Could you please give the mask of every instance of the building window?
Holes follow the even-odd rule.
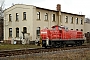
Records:
[[[40,12],[37,12],[37,19],[40,20]]]
[[[83,31],[83,29],[80,30]]]
[[[37,27],[36,33],[38,37],[39,35],[40,37],[40,27]]]
[[[26,12],[23,12],[23,20],[26,20]]]
[[[71,23],[73,23],[73,17],[71,17]]]
[[[68,23],[68,16],[65,16],[65,22]]]
[[[76,18],[76,24],[78,24],[78,18]]]
[[[16,13],[16,21],[20,20],[19,19],[19,15],[20,14]]]
[[[52,14],[52,21],[55,21],[55,14]]]
[[[12,28],[9,28],[9,37],[12,37]]]
[[[16,28],[16,37],[19,37],[19,28]]]
[[[27,28],[25,27],[23,27],[23,32],[26,33],[27,33]]]
[[[76,29],[77,31],[79,30],[77,29]]]
[[[9,14],[9,21],[12,21],[12,16],[13,15]]]
[[[48,13],[45,13],[45,20],[48,20]]]
[[[72,28],[71,30],[73,30]]]
[[[83,24],[83,19],[81,17],[81,24]]]

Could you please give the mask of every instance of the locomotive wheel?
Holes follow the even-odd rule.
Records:
[[[81,46],[82,45],[82,41],[80,41],[79,45]]]
[[[64,48],[66,45],[64,42],[61,42],[61,48]]]
[[[52,44],[52,47],[55,47],[55,42],[50,43]]]
[[[60,46],[61,43],[60,42],[56,42],[56,47],[58,47],[58,49],[61,45]]]
[[[80,41],[77,41],[76,44],[76,46],[80,46],[81,45]]]
[[[47,48],[47,46],[44,47]]]

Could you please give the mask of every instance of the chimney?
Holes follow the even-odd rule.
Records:
[[[57,11],[61,11],[61,5],[59,4],[58,3],[56,9],[57,7]]]

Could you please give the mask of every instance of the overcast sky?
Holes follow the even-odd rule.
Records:
[[[15,4],[16,4],[20,3],[18,4],[24,4],[33,5],[39,7],[50,9],[56,10],[56,6],[57,4],[61,4],[61,11],[66,12],[77,14],[81,14],[78,12],[82,12],[80,13],[84,15],[89,18],[90,18],[90,6],[89,8],[90,4],[90,0],[5,0],[5,8],[7,8],[11,6],[13,2]]]

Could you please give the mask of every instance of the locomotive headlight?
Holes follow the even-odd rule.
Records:
[[[49,44],[49,38],[47,36],[46,43],[47,47]]]

